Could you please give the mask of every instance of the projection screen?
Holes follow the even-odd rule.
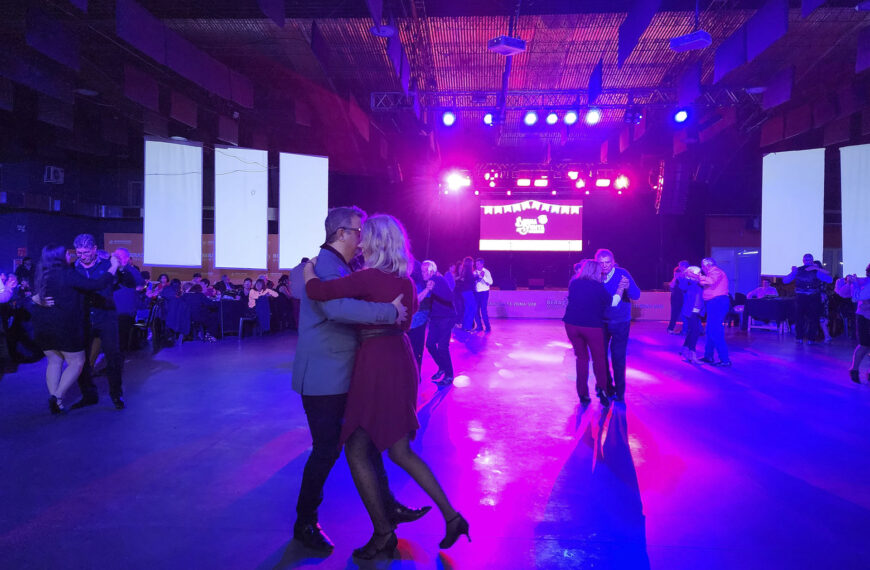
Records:
[[[215,146],[215,267],[234,269],[266,269],[268,256],[268,214],[267,210],[268,162],[267,151],[231,147]]]
[[[840,275],[856,274],[863,277],[867,266],[870,261],[870,187],[870,145],[859,145],[840,148],[841,165],[842,248],[843,270]]]
[[[312,257],[317,255],[320,246],[324,241],[324,222],[328,209],[328,158],[324,157],[281,153],[279,164],[279,268],[289,269],[297,265],[303,257]]]
[[[822,259],[824,214],[824,148],[799,151],[767,154],[763,159],[762,191],[761,250],[761,274],[766,275],[783,275],[789,273],[792,266],[800,265],[803,254],[811,253],[818,259]]]
[[[179,143],[150,138],[145,139],[145,162],[143,232],[144,264],[161,266],[200,267],[202,260],[202,146],[196,143]]]

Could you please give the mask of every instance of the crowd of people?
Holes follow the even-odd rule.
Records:
[[[50,413],[58,414],[96,404],[99,395],[93,377],[103,373],[107,378],[110,397],[116,409],[125,408],[122,383],[124,354],[137,348],[133,330],[138,322],[151,338],[154,347],[173,344],[183,336],[214,340],[222,335],[220,300],[236,301],[245,308],[238,313],[255,323],[254,330],[260,334],[297,326],[299,299],[292,294],[288,275],[282,276],[276,286],[264,276],[246,280],[238,288],[224,275],[214,287],[197,272],[186,283],[162,273],[156,281],[133,264],[128,249],[119,248],[110,253],[99,249],[93,235],[81,234],[74,239],[72,250],[61,244],[49,244],[43,248],[38,264],[26,257],[13,274],[0,274],[0,366],[3,372],[15,371],[17,364],[45,360]],[[64,399],[73,383],[78,383],[82,398],[68,407]],[[301,273],[297,284],[302,287]]]
[[[866,269],[866,276],[848,275],[834,282],[833,277],[812,254],[805,254],[800,266],[793,266],[788,274],[781,276],[782,287],[793,284],[788,293],[794,298],[794,315],[788,327],[794,325],[795,343],[812,345],[833,342],[830,328],[831,316],[837,314],[842,317],[844,331],[857,342],[849,372],[852,382],[860,383],[859,364],[870,351],[870,265]],[[744,300],[730,295],[728,278],[712,258],[704,258],[700,267],[689,265],[688,261],[680,261],[669,284],[671,291],[671,318],[666,331],[671,334],[684,334],[686,338],[680,353],[687,362],[731,366],[724,334],[724,323],[733,319],[741,323],[741,328],[745,330],[751,317],[743,304]],[[769,277],[763,277],[760,286],[745,295],[746,300],[778,298],[785,292],[774,287]],[[698,358],[695,348],[702,329],[705,317],[707,338],[703,357]],[[682,320],[683,329],[678,332],[675,327]],[[719,357],[718,362],[714,358],[716,353]]]

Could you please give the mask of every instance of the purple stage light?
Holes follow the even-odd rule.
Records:
[[[456,115],[451,111],[445,111],[442,115],[442,122],[445,126],[449,127],[453,125],[456,121]]]
[[[523,120],[526,126],[532,126],[537,123],[538,118],[538,114],[534,111],[528,111],[525,115]]]
[[[684,123],[689,117],[688,110],[684,109],[680,109],[675,112],[673,117],[675,122],[679,124]]]
[[[491,113],[486,113],[483,118],[483,120],[484,124],[488,126],[492,126],[493,122],[493,114]]]
[[[619,175],[614,182],[614,188],[620,190],[627,189],[629,185],[629,180],[627,176],[623,175]]]
[[[558,116],[555,112],[551,112],[546,116],[546,121],[548,125],[555,125],[558,121]]]
[[[576,123],[578,119],[578,113],[575,111],[568,111],[565,115],[563,119],[566,125],[572,125]]]

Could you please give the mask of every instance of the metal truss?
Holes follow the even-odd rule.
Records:
[[[370,95],[370,106],[371,110],[380,112],[385,111],[402,111],[414,109],[415,98],[415,94],[407,95],[401,92],[372,92]]]

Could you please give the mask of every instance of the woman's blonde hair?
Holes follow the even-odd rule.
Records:
[[[576,274],[575,278],[580,279],[584,279],[596,281],[601,281],[601,263],[592,259],[586,259],[579,263],[580,267]]]
[[[366,219],[362,227],[360,247],[367,267],[377,269],[389,274],[394,274],[404,277],[409,276],[413,263],[407,235],[401,223],[392,216],[384,214],[377,214]]]

